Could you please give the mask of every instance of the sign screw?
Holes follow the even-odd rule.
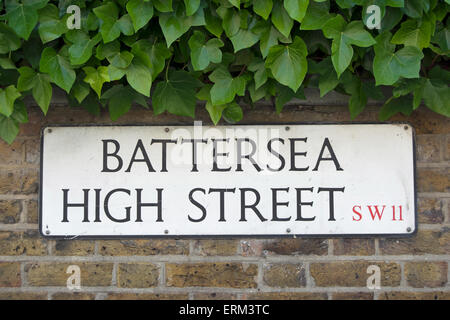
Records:
[[[407,232],[411,232],[411,228],[409,226],[407,229]]]
[[[169,128],[165,128],[164,130],[165,132],[169,132],[170,129]]]
[[[285,128],[286,131],[289,131],[290,129],[289,125],[288,127],[287,125]]]
[[[165,230],[164,233],[167,234],[170,232],[167,230]]]
[[[50,231],[48,230],[47,229],[45,233],[48,235],[50,234]]]
[[[286,230],[287,233],[290,233],[291,231],[290,227],[289,229],[288,227]]]
[[[406,124],[404,127],[404,130],[408,130],[408,126]]]
[[[48,133],[52,133],[52,129],[48,129]]]

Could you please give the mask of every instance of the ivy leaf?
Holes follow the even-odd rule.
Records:
[[[36,25],[38,21],[38,14],[37,10],[43,8],[47,4],[48,0],[22,1],[25,3],[21,3],[16,0],[5,0],[6,12],[6,16],[8,21],[8,25],[15,31],[15,33],[27,41],[32,31]]]
[[[336,87],[339,83],[339,80],[332,64],[332,60],[328,57],[319,63],[318,67],[320,71],[319,83],[320,97],[322,97],[328,93],[329,92],[336,88]]]
[[[67,27],[65,21],[59,20],[59,12],[57,7],[52,4],[48,4],[48,5],[39,11],[39,26],[38,30],[42,43],[47,43],[58,38],[67,31]]]
[[[229,123],[233,124],[242,120],[243,116],[243,112],[241,107],[240,106],[240,105],[233,101],[233,102],[227,105],[222,114],[224,119]]]
[[[394,52],[396,46],[390,43],[391,34],[389,32],[385,32],[377,37],[377,43],[374,47],[375,53],[375,57],[373,63],[373,70],[377,85],[393,85],[400,77],[409,78],[419,78],[420,63],[424,55],[419,48],[410,46],[404,47],[396,52]]]
[[[133,26],[129,15],[124,15],[119,20],[119,10],[114,2],[108,2],[103,5],[93,9],[94,13],[100,20],[100,32],[102,36],[104,43],[110,42],[118,38],[122,32],[125,35],[133,35]]]
[[[48,75],[40,73],[37,73],[32,69],[28,67],[21,67],[19,70],[20,76],[18,80],[17,88],[21,91],[25,91],[32,90],[33,97],[45,115],[47,113],[50,103],[52,95],[52,87],[50,83],[50,79]]]
[[[200,84],[190,73],[181,70],[179,71],[170,72],[167,80],[158,83],[153,94],[152,103],[155,114],[159,114],[166,111],[176,115],[195,117],[195,107],[196,103],[195,90]]]
[[[277,1],[274,5],[273,8],[271,18],[273,25],[280,31],[283,36],[288,37],[289,37],[291,30],[293,26],[293,21],[283,6],[281,2]]]
[[[230,38],[231,43],[232,42],[234,50],[235,53],[243,49],[252,47],[252,46],[258,42],[259,38],[259,36],[248,29],[239,29],[239,30],[236,34],[231,37]]]
[[[0,137],[9,144],[12,144],[16,137],[19,132],[19,128],[18,124],[14,119],[0,115]]]
[[[115,121],[121,116],[129,111],[133,102],[135,101],[147,108],[145,100],[142,100],[142,96],[130,87],[121,85],[116,85],[104,93],[101,98],[103,100],[108,100],[108,108],[111,120]]]
[[[349,73],[345,73],[345,77],[343,77],[342,82],[345,90],[350,96],[348,107],[349,107],[350,115],[352,120],[356,118],[364,109],[367,103],[368,98],[362,81],[356,76],[354,76]]]
[[[244,95],[245,91],[246,82],[244,78],[239,76],[235,78],[233,78],[227,69],[223,67],[219,67],[208,77],[214,84],[212,87],[210,92],[213,105],[223,105],[229,103],[234,100],[236,94],[242,96]]]
[[[149,68],[138,58],[134,58],[131,64],[127,67],[126,72],[126,77],[128,82],[133,89],[145,96],[148,97],[150,96],[150,90],[152,82],[152,75]]]
[[[0,114],[4,115],[4,116],[8,117],[13,113],[15,100],[21,96],[20,92],[17,89],[14,85],[11,85],[3,89],[1,87],[0,90]]]
[[[89,60],[92,55],[92,51],[95,46],[101,41],[101,34],[96,34],[91,40],[87,35],[83,33],[84,37],[82,36],[77,38],[77,42],[71,45],[68,50],[70,62],[73,65],[78,65],[83,64]]]
[[[254,74],[255,90],[256,90],[266,83],[268,76],[266,68],[264,61],[260,60],[255,60],[257,61],[253,61],[248,67],[248,70],[254,72]]]
[[[284,0],[284,6],[287,12],[291,18],[299,22],[302,22],[303,18],[304,18],[309,4],[309,0]]]
[[[66,58],[59,54],[52,48],[49,47],[44,49],[41,56],[40,65],[40,70],[41,72],[49,74],[51,81],[69,93],[72,86],[75,81],[76,75],[69,62]]]
[[[130,0],[126,5],[127,11],[131,18],[133,25],[134,29],[136,32],[144,26],[149,22],[153,15],[153,6],[150,1],[134,0]]]
[[[0,53],[2,54],[17,50],[21,45],[21,41],[20,39],[9,26],[1,22],[0,23]]]
[[[84,100],[90,93],[90,88],[86,84],[79,81],[75,83],[71,90],[71,93],[80,105]]]
[[[184,0],[185,5],[186,9],[186,15],[189,16],[193,15],[198,9],[200,5],[200,0]]]
[[[138,41],[133,44],[132,48],[132,52],[134,56],[139,57],[142,62],[149,68],[152,75],[152,80],[154,80],[161,72],[164,68],[165,64],[165,60],[171,56],[171,52],[167,48],[165,44],[160,42],[154,44],[147,40],[143,39]]]
[[[277,85],[277,93],[275,97],[275,102],[276,112],[277,114],[281,113],[282,109],[284,108],[285,104],[291,100],[295,97],[299,98],[300,99],[305,99],[302,88],[300,87],[296,92],[291,89],[291,88],[281,85]]]
[[[273,46],[269,51],[266,61],[266,67],[271,69],[273,75],[278,82],[289,87],[296,92],[302,83],[307,71],[307,62],[306,57],[308,53],[307,50],[306,45],[300,37],[296,37],[291,45],[281,45]]]
[[[84,82],[88,83],[97,94],[99,98],[101,97],[101,93],[102,89],[104,83],[110,81],[108,73],[108,68],[104,66],[100,66],[96,69],[92,67],[88,66],[89,67],[84,67],[83,70],[86,74],[86,77],[84,78]]]
[[[379,114],[379,118],[382,122],[387,120],[396,114],[400,112],[408,117],[413,111],[412,104],[412,96],[402,96],[398,98],[390,98],[383,106],[380,110]]]
[[[206,39],[204,34],[198,31],[194,31],[194,33],[189,40],[188,43],[191,50],[191,61],[195,71],[204,70],[211,62],[216,63],[220,63],[222,59],[222,53],[220,49],[225,44],[219,39],[215,38],[210,40],[206,42]]]
[[[443,115],[450,118],[450,89],[448,85],[450,77],[450,72],[449,72],[438,67],[436,67],[430,71],[430,78],[425,80],[423,87],[423,98],[425,102],[426,106],[435,112]]]
[[[264,20],[267,20],[272,10],[273,6],[273,1],[271,0],[258,0],[253,2],[253,11],[257,14],[261,16]]]
[[[430,43],[431,38],[434,28],[433,24],[429,20],[425,19],[410,19],[402,23],[400,29],[396,32],[392,38],[391,42],[395,44],[402,44],[406,46],[414,46],[420,49],[428,47]]]
[[[338,14],[335,18],[331,18],[323,27],[323,32],[326,38],[333,39],[332,46],[332,61],[339,78],[348,66],[349,66],[353,56],[353,51],[352,44],[361,47],[368,47],[376,43],[372,36],[364,28],[362,21],[353,21],[347,24],[342,16]]]
[[[318,30],[322,29],[324,25],[332,16],[329,12],[329,2],[320,2],[312,1],[309,5],[306,12],[305,16],[301,22],[300,29],[303,30]]]
[[[166,13],[160,14],[159,18],[159,22],[168,47],[176,40],[189,30],[190,26],[195,26],[204,25],[205,23],[204,15],[203,10],[198,10],[194,15],[190,16],[186,16],[185,12],[180,7],[175,11],[170,13]]]
[[[170,12],[173,10],[172,7],[172,0],[152,0],[152,2],[155,8],[160,12]]]

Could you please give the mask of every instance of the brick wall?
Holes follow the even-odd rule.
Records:
[[[415,237],[399,239],[285,239],[256,239],[186,240],[182,239],[160,240],[80,240],[64,241],[44,240],[38,234],[37,213],[40,128],[46,124],[70,124],[109,123],[107,114],[97,118],[82,110],[63,107],[64,101],[57,101],[45,118],[36,107],[30,108],[30,123],[22,127],[19,136],[11,146],[0,142],[0,299],[122,299],[127,298],[158,299],[396,299],[450,299],[449,267],[450,251],[450,120],[422,108],[407,119],[399,116],[392,120],[409,121],[417,131],[418,202],[419,229]],[[339,99],[329,99],[329,106],[311,106],[319,102],[311,101],[287,107],[281,115],[274,115],[272,106],[264,104],[245,112],[245,122],[287,122],[348,121],[349,115]],[[165,115],[154,117],[151,112],[136,107],[117,123],[193,123],[190,119]],[[372,291],[366,288],[367,267],[372,264],[379,265],[382,274],[381,290]],[[81,290],[74,292],[66,289],[67,267],[74,264],[81,268]],[[357,121],[377,121],[377,106],[371,106]],[[207,112],[197,111],[198,118],[209,123]]]

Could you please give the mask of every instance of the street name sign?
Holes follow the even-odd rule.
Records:
[[[190,126],[51,126],[43,129],[41,142],[40,221],[40,232],[45,237],[86,238],[243,236],[250,237],[293,236],[393,236],[413,234],[416,229],[416,207],[414,141],[413,128],[407,124],[304,124],[268,125],[203,126],[197,122]]]

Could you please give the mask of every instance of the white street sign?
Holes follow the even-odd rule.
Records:
[[[42,235],[52,237],[128,237],[236,236],[319,235],[330,236],[393,235],[412,234],[416,227],[416,220],[413,128],[405,124],[326,124],[207,126],[197,123],[193,126],[116,126],[48,127],[42,132],[41,159],[40,228]]]

